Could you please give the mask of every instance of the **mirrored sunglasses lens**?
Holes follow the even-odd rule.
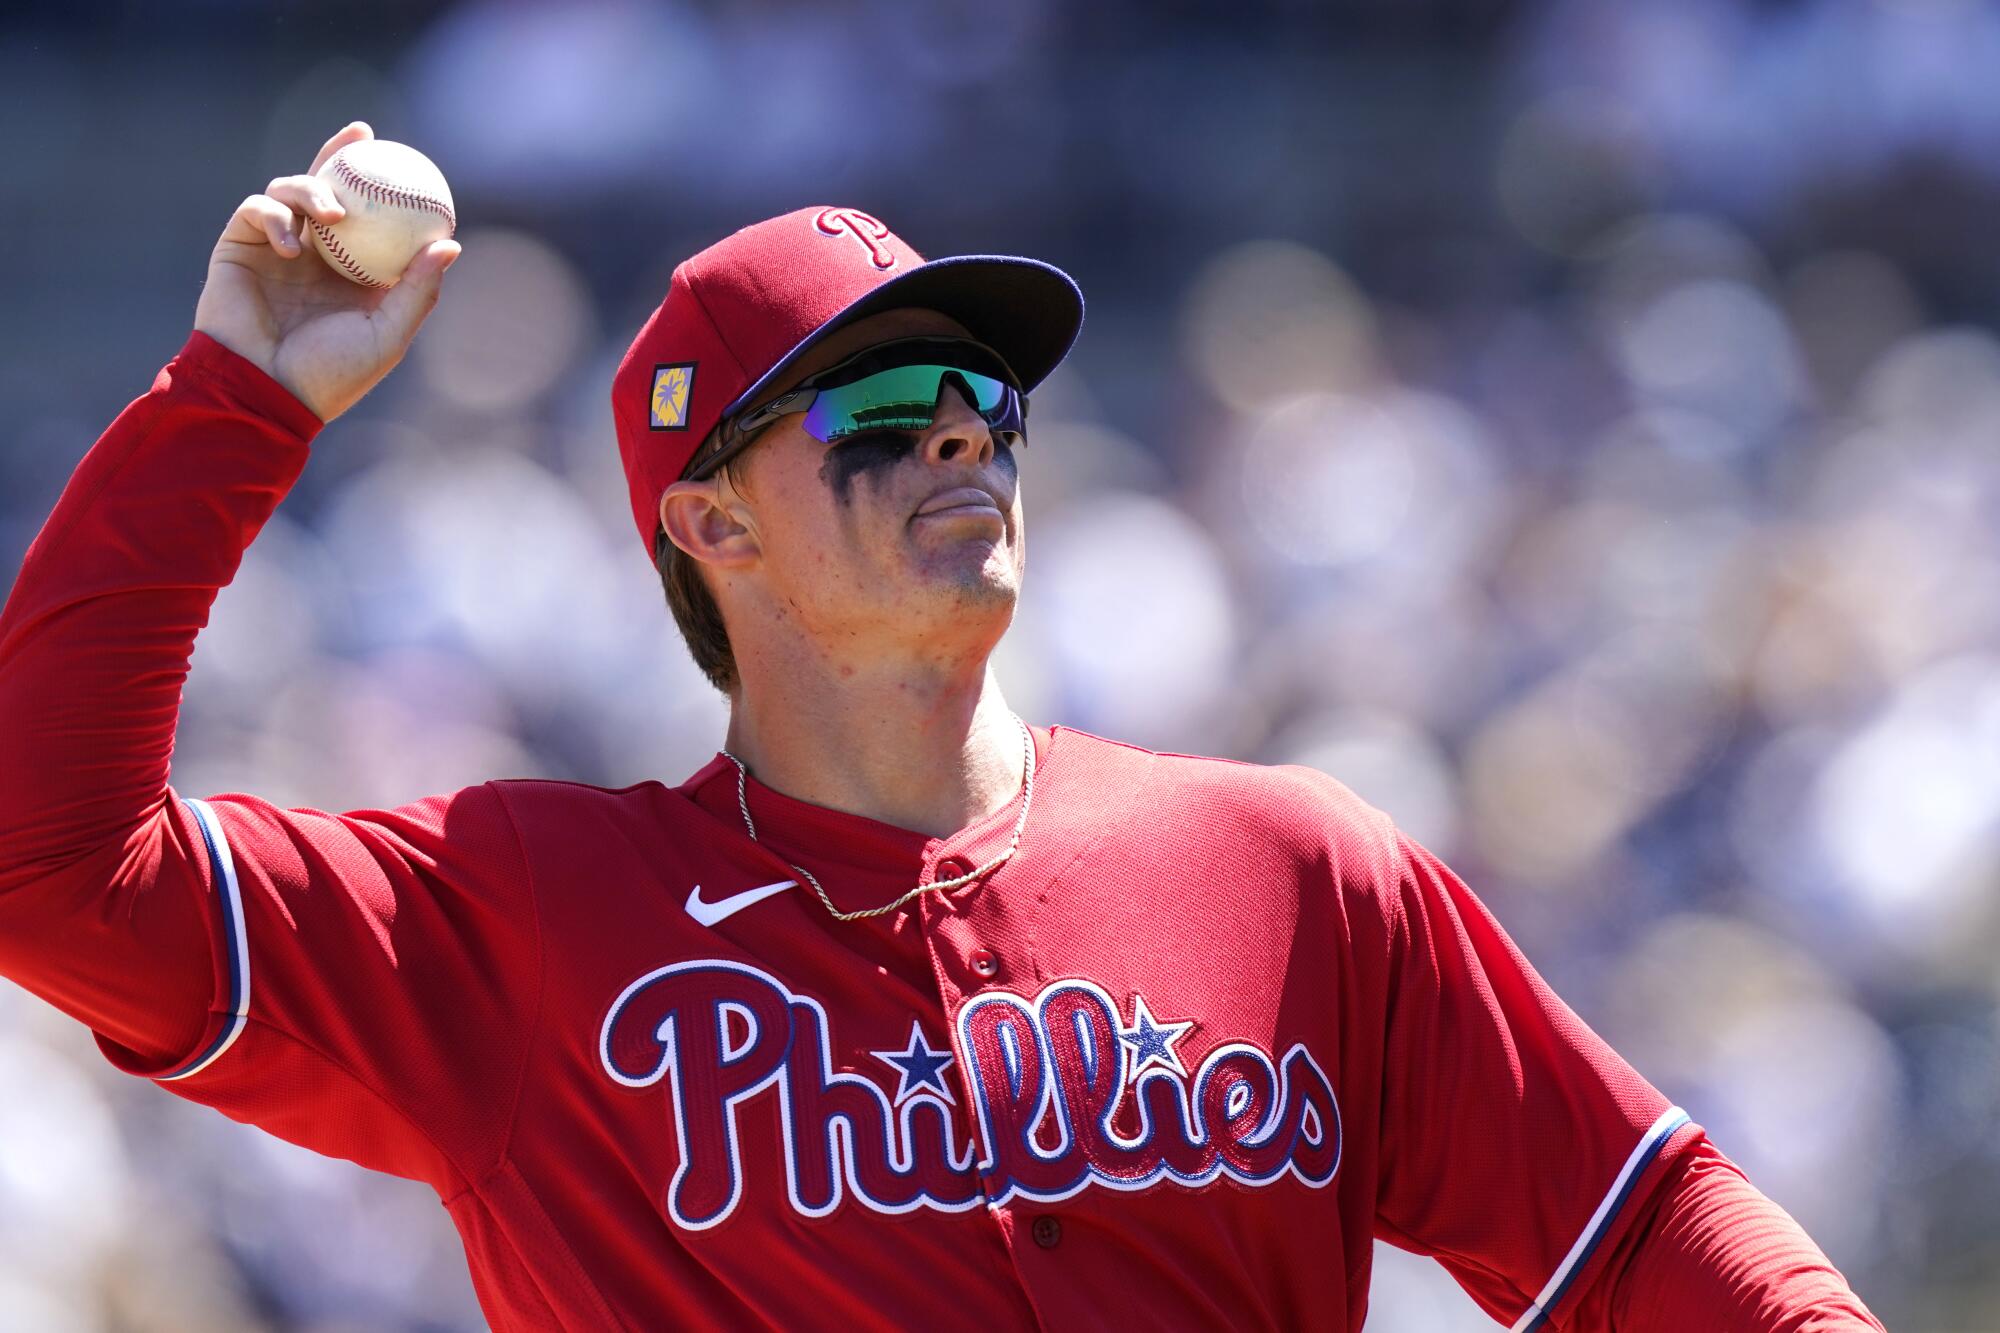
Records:
[[[851,435],[872,430],[920,431],[932,423],[940,388],[947,375],[965,384],[976,410],[996,425],[995,416],[1015,416],[1005,410],[1010,391],[1005,383],[991,377],[949,367],[922,365],[885,370],[845,385],[820,389],[802,424],[809,435],[829,444]]]

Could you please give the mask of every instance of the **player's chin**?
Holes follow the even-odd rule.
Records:
[[[919,584],[962,601],[996,605],[1010,604],[1018,595],[1023,567],[1017,548],[1004,540],[963,540],[919,552],[916,576]]]

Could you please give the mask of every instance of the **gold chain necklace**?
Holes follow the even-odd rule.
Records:
[[[1033,797],[1034,759],[1032,735],[1026,723],[1015,717],[1023,742],[1023,786],[1020,812],[1007,848],[991,860],[958,877],[918,886],[885,906],[846,913],[837,908],[816,877],[802,867],[787,861],[789,867],[808,882],[832,917],[843,922],[884,915],[896,910],[925,892],[950,890],[983,877],[1010,859],[1018,850]],[[760,842],[747,804],[747,767],[725,748],[721,753],[735,765],[738,771],[737,796],[747,833],[753,842]]]

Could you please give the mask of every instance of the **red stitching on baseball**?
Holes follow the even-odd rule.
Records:
[[[329,229],[315,220],[307,219],[314,235],[326,252],[353,280],[371,287],[387,287],[391,284],[374,277],[356,263]]]
[[[455,234],[455,216],[450,205],[437,196],[404,188],[368,176],[358,170],[345,156],[335,157],[332,166],[343,182],[376,202],[439,213],[447,221],[448,235]]]

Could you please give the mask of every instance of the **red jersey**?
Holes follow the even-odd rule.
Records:
[[[200,335],[91,452],[29,557],[0,626],[0,702],[19,733],[0,763],[0,970],[91,1023],[116,1065],[301,1145],[431,1184],[461,1233],[482,1305],[496,1328],[1362,1326],[1374,1237],[1437,1256],[1485,1309],[1516,1328],[1566,1324],[1701,1132],[1564,1007],[1463,884],[1380,814],[1318,772],[1151,753],[1060,727],[1034,731],[1035,797],[1018,855],[984,878],[870,919],[838,922],[786,862],[809,868],[845,912],[889,903],[917,884],[959,877],[1006,846],[1018,803],[949,838],[930,838],[746,785],[761,844],[745,835],[735,767],[720,757],[677,788],[501,780],[383,812],[283,810],[244,794],[185,799],[165,788],[181,672],[214,593],[301,468],[316,421],[263,374]]]

